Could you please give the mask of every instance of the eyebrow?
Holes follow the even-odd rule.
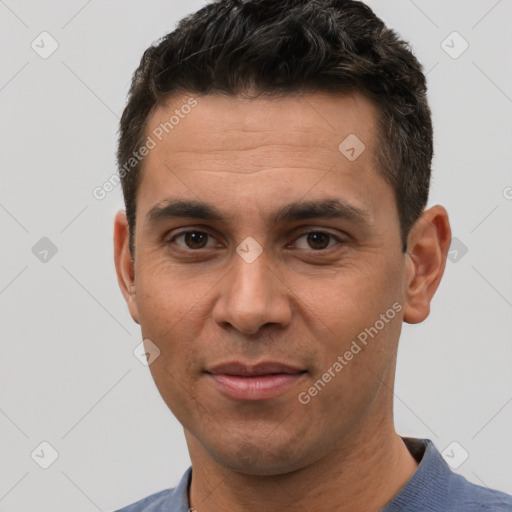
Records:
[[[328,198],[317,200],[292,202],[282,207],[270,215],[270,220],[276,224],[316,218],[341,219],[360,224],[369,222],[371,216],[368,211],[341,200]],[[220,210],[210,204],[198,201],[169,198],[156,204],[147,214],[145,221],[147,225],[153,225],[165,220],[180,218],[192,218],[208,220],[223,221],[227,220]]]

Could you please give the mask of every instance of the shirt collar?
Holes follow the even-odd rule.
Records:
[[[173,506],[172,510],[176,510],[178,512],[187,512],[190,510],[189,499],[189,493],[192,471],[192,467],[189,467],[184,474],[181,479],[179,483],[172,493],[169,497],[169,503]]]
[[[408,510],[425,510],[425,503],[436,503],[440,497],[447,495],[449,482],[452,475],[452,471],[435,446],[431,439],[421,439],[402,437],[402,439],[411,453],[419,463],[415,471],[398,493],[380,512],[401,512],[406,505]]]

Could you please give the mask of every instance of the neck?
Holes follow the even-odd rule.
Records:
[[[302,512],[306,510],[321,510],[325,512],[346,512],[356,510],[379,511],[399,492],[417,468],[417,463],[390,423],[385,429],[383,424],[368,431],[362,431],[343,441],[343,446],[333,447],[332,453],[310,465],[289,473],[268,476],[250,475],[232,471],[218,465],[209,457],[205,455],[197,440],[187,435],[193,468],[193,472],[189,495],[190,507],[198,512],[211,512],[228,509],[232,512],[280,512],[284,510],[291,512]]]

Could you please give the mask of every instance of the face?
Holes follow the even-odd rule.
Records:
[[[256,474],[279,474],[306,466],[340,447],[358,432],[374,429],[392,416],[391,395],[383,391],[393,386],[396,352],[413,265],[401,251],[398,216],[393,190],[377,171],[374,155],[377,143],[376,110],[369,100],[357,93],[340,96],[316,93],[278,99],[249,99],[209,95],[195,98],[197,105],[188,109],[190,96],[177,96],[157,109],[148,122],[147,133],[156,144],[145,158],[137,200],[134,265],[129,261],[124,211],[116,218],[116,263],[132,318],[141,325],[142,335],[161,350],[149,367],[163,399],[184,428],[190,448],[233,470]],[[290,366],[289,374],[277,368],[277,376],[229,377],[227,369],[213,370],[224,363],[240,363],[247,366],[270,362]],[[168,134],[160,127],[177,114]]]

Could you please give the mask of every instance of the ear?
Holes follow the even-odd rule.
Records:
[[[119,210],[115,216],[114,229],[114,258],[118,282],[122,293],[127,303],[131,316],[136,323],[139,323],[139,319],[138,310],[135,298],[135,279],[134,260],[132,260],[129,248],[129,228],[125,210]]]
[[[411,324],[422,322],[427,318],[430,312],[430,303],[437,289],[444,272],[448,252],[451,241],[451,231],[447,211],[439,204],[423,212],[409,233],[406,258],[406,272],[407,276],[406,283],[404,315],[404,321]]]

